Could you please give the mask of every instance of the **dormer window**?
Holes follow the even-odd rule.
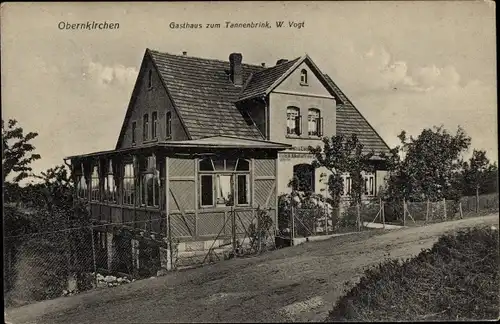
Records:
[[[149,70],[148,75],[148,89],[151,89],[152,87],[152,70]]]
[[[304,69],[302,69],[300,75],[301,75],[301,79],[300,84],[303,85],[308,85],[308,80],[307,71]]]

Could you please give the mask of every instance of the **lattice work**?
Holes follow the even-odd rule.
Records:
[[[222,226],[224,226],[224,219],[225,221],[224,213],[199,213],[197,221],[197,235],[217,235],[221,230]]]
[[[185,218],[182,214],[170,214],[170,230],[172,238],[179,237],[193,236],[195,232],[195,214],[185,214]]]
[[[236,214],[235,218],[236,224],[236,234],[244,234],[249,231],[249,226],[252,222],[253,218],[252,211],[237,211]]]
[[[195,198],[195,190],[196,190],[194,181],[170,181],[169,203],[169,207],[170,211],[175,210],[194,210],[196,205]]]
[[[254,195],[255,199],[254,203],[262,207],[266,207],[265,205],[268,198],[271,194],[271,199],[275,193],[273,189],[275,180],[255,180],[255,184]],[[273,192],[270,191],[273,190]]]
[[[276,172],[276,161],[273,159],[255,159],[255,175],[256,177],[263,176],[275,176]]]
[[[147,230],[149,231],[150,229],[151,224],[150,223],[150,218],[149,213],[145,211],[137,210],[136,213],[134,227],[137,228]],[[160,215],[156,216],[159,217],[159,216]]]
[[[195,161],[191,159],[186,159],[170,158],[169,161],[169,175],[172,176],[195,176]]]

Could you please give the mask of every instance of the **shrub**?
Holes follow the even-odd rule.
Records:
[[[319,194],[311,193],[306,193],[297,191],[293,191],[288,194],[283,194],[278,197],[278,220],[279,230],[282,231],[292,228],[292,208],[294,208],[295,218],[295,234],[299,236],[310,236],[319,220],[323,220],[327,216],[335,225],[337,220],[336,210],[334,210],[326,198]]]
[[[499,281],[498,270],[499,254],[497,230],[484,227],[464,230],[441,237],[431,249],[424,250],[416,257],[405,261],[393,260],[387,261],[367,270],[361,281],[336,303],[327,320],[333,321],[426,320],[451,320],[496,319],[499,313],[499,300],[498,291]]]
[[[16,278],[12,293],[12,297],[18,300],[27,302],[34,301],[39,301],[59,297],[67,286],[69,274],[66,255],[59,238],[55,237],[54,239],[33,239],[26,242],[20,247],[18,255],[18,261],[15,268]]]

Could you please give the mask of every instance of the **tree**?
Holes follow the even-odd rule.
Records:
[[[468,195],[473,193],[478,197],[480,193],[487,193],[492,190],[490,188],[482,188],[490,186],[491,179],[497,175],[497,168],[496,164],[491,164],[489,160],[486,156],[486,152],[483,150],[474,150],[471,158],[467,161],[463,163],[463,169],[462,173],[463,179],[463,192]],[[483,190],[488,189],[490,190]]]
[[[310,145],[309,150],[314,156],[313,167],[325,167],[331,174],[328,179],[328,185],[329,191],[332,201],[332,206],[338,207],[340,201],[340,197],[344,189],[342,178],[342,174],[349,173],[352,180],[352,189],[350,195],[352,197],[351,204],[355,204],[360,203],[363,190],[363,183],[362,172],[372,172],[373,168],[369,160],[374,156],[374,152],[363,152],[363,145],[359,140],[355,134],[350,137],[345,137],[341,135],[323,138],[323,147],[319,146],[315,148]]]
[[[462,153],[468,149],[471,140],[459,125],[456,135],[451,134],[442,127],[425,128],[417,138],[407,136],[406,132],[402,131],[399,137],[401,144],[394,149],[392,153],[398,152],[399,158],[392,156],[392,169],[390,175],[385,200],[400,200],[405,199],[414,201],[435,200],[453,197],[453,180],[463,167]]]
[[[30,142],[39,135],[33,131],[25,135],[23,129],[17,126],[17,120],[9,119],[6,126],[3,118],[1,124],[2,128],[2,156],[3,182],[5,183],[8,176],[12,174],[16,173],[12,181],[16,183],[28,177],[30,172],[32,171],[31,164],[34,161],[40,159],[40,154],[31,153],[36,149]]]

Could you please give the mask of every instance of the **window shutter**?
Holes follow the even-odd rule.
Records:
[[[316,119],[317,135],[321,137],[322,135],[323,137],[323,118],[321,117]]]
[[[301,124],[302,126],[302,115],[299,114],[295,119],[295,129],[296,135],[300,135],[299,136],[302,134]]]

